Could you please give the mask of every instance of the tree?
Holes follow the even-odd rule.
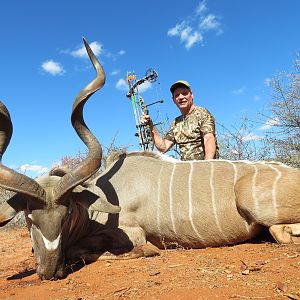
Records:
[[[219,138],[218,139],[219,153],[221,159],[236,160],[268,160],[270,156],[271,151],[264,138],[253,134],[253,122],[246,117],[242,117],[239,125],[232,125],[230,129],[223,125],[218,123],[220,130],[218,133]]]
[[[267,118],[266,124],[269,128],[266,139],[269,144],[272,145],[273,155],[275,159],[292,166],[300,167],[300,65],[299,54],[294,63],[291,71],[286,72],[282,72],[278,75],[273,77],[270,83],[272,90],[271,101],[268,107],[271,115],[261,114]]]
[[[74,156],[70,155],[66,155],[62,157],[58,165],[64,168],[69,171],[75,169],[78,164],[85,160],[88,155],[88,150],[86,149],[83,153],[80,149]],[[107,146],[102,145],[103,150],[102,161],[100,171],[104,170],[106,166],[106,161],[109,156],[114,152],[122,153],[126,152],[129,147],[130,146],[116,146],[116,140],[117,132],[114,137],[112,139],[109,145]]]
[[[295,167],[300,167],[300,62],[298,54],[291,71],[279,73],[270,80],[270,84],[271,90],[270,99],[265,112],[259,112],[260,123],[265,124],[260,128],[266,130],[265,136],[258,136],[253,134],[253,124],[257,125],[257,121],[251,120],[247,117],[243,117],[240,124],[229,129],[219,123],[220,128],[219,137],[220,157],[226,159],[239,160],[243,159],[254,160],[276,160]]]

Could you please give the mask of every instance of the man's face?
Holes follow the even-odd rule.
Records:
[[[174,102],[183,114],[189,113],[193,105],[193,96],[192,91],[188,88],[183,86],[179,86],[174,90],[173,95],[172,97]]]

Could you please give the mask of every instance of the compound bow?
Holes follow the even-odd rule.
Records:
[[[129,86],[129,90],[126,96],[130,98],[134,112],[135,119],[136,123],[137,133],[135,134],[139,139],[139,143],[142,150],[148,151],[153,150],[153,143],[151,135],[151,126],[155,126],[152,124],[141,124],[140,120],[142,113],[149,114],[148,107],[155,104],[159,103],[163,103],[163,100],[159,100],[154,102],[147,105],[142,97],[140,96],[138,86],[147,81],[151,83],[155,82],[158,76],[157,72],[153,69],[148,69],[144,77],[137,80],[135,72],[127,72],[126,80]]]

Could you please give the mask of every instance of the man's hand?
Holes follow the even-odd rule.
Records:
[[[152,120],[150,116],[151,115],[145,114],[143,111],[141,118],[140,122],[141,122],[142,125],[148,125],[152,126],[153,124]]]

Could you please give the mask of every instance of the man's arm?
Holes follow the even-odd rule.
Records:
[[[153,141],[156,147],[160,152],[164,153],[168,151],[174,144],[172,141],[165,139],[162,138],[157,131],[156,127],[154,126],[152,126],[151,134],[152,136]]]
[[[153,126],[153,123],[150,116],[146,114],[143,113],[141,117],[141,123],[144,124],[149,124],[151,128],[151,135],[154,143],[156,147],[160,152],[164,153],[168,151],[174,144],[172,141],[165,139],[162,138],[159,134],[155,126]]]
[[[204,160],[212,159],[214,158],[216,151],[216,141],[215,137],[213,133],[209,133],[205,134],[203,138],[204,138],[205,156]]]

